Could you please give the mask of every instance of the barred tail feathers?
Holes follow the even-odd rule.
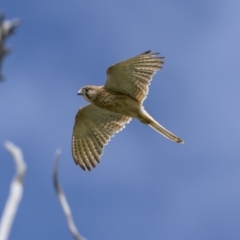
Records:
[[[148,125],[156,131],[161,134],[165,137],[175,142],[180,143],[185,143],[181,139],[169,131],[162,126],[156,121],[144,110],[141,114],[141,117],[139,117],[139,120],[143,123]]]

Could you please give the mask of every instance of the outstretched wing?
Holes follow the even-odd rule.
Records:
[[[137,100],[141,102],[146,98],[148,91],[148,86],[152,78],[156,71],[162,68],[163,62],[164,57],[159,57],[157,53],[151,53],[151,51],[148,51],[134,57],[118,63],[108,68],[107,73],[107,80],[104,87],[107,89],[112,90],[126,94]]]
[[[96,167],[96,166],[100,161],[100,157],[103,151],[104,147],[113,135],[119,131],[124,128],[125,124],[129,122],[132,118],[125,116],[100,108],[92,104],[90,104],[81,108],[80,108],[76,116],[72,139],[72,153],[74,161],[78,165],[84,170],[88,169],[90,171],[92,167]]]

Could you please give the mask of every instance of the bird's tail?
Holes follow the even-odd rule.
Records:
[[[153,129],[161,134],[165,137],[175,142],[180,143],[185,143],[181,139],[169,131],[162,126],[156,121],[144,110],[143,112],[142,110],[141,117],[140,115],[139,120],[143,123],[148,125],[153,128]]]

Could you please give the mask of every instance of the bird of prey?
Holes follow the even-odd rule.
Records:
[[[75,124],[73,129],[72,142],[72,153],[74,161],[78,165],[84,170],[88,169],[89,171],[99,163],[104,147],[113,135],[123,129],[125,125],[130,122],[131,118],[135,118],[148,125],[168,139],[178,143],[184,143],[181,139],[163,127],[147,113],[142,104],[148,93],[148,87],[153,76],[158,70],[162,68],[164,57],[160,57],[158,53],[152,53],[148,51],[136,56],[120,62],[108,68],[107,73],[107,79],[104,86],[87,86],[83,87],[78,91],[78,95],[82,95],[90,104],[79,109],[75,119]]]

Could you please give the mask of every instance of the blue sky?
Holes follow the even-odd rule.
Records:
[[[0,215],[5,204],[14,172],[13,161],[3,147],[4,141],[9,140],[21,147],[28,167],[25,183],[24,196],[14,223],[10,239],[71,239],[66,223],[52,184],[53,155],[58,147],[62,149],[59,172],[61,183],[73,212],[75,222],[82,235],[91,240],[98,239],[110,240],[126,239],[203,240],[201,239],[234,240],[240,238],[240,150],[239,146],[240,126],[239,96],[240,82],[240,47],[239,14],[240,2],[236,0],[182,1],[171,0],[125,1],[45,1],[20,1],[2,0],[0,7],[9,19],[17,17],[21,19],[21,24],[7,43],[14,51],[4,60],[3,69],[6,81],[0,84],[0,199]],[[92,172],[85,172],[75,165],[71,156],[71,137],[75,114],[79,107],[86,105],[84,99],[76,95],[79,88],[87,84],[103,85],[106,78],[105,71],[110,65],[143,52],[147,50],[159,52],[165,57],[164,69],[156,74],[150,88],[150,92],[144,104],[147,111],[164,126],[184,140],[185,145],[179,145],[167,140],[148,127],[134,120],[121,132],[115,136],[105,149],[101,162]]]

